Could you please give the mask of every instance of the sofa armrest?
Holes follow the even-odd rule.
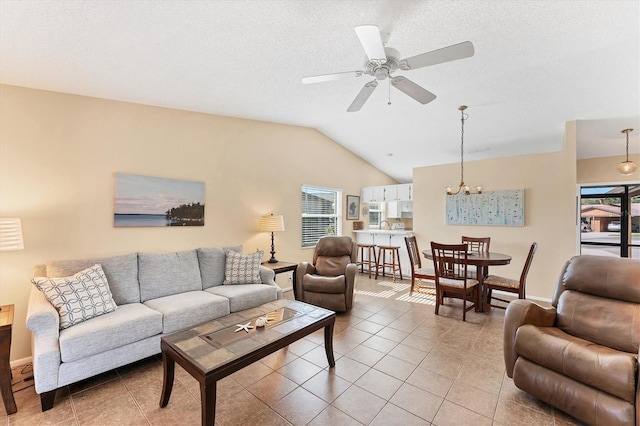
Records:
[[[515,343],[516,333],[519,327],[525,324],[530,324],[542,327],[550,327],[554,325],[556,317],[556,309],[552,307],[545,308],[529,300],[518,299],[509,303],[506,310],[504,324],[503,350],[506,370],[508,377],[512,378],[515,363],[518,356],[515,350]]]
[[[277,299],[283,299],[283,292],[279,285],[275,282],[275,272],[271,269],[260,265],[259,271],[260,275],[261,283],[263,284],[275,286],[277,290]]]
[[[314,266],[308,262],[301,262],[298,266],[296,272],[295,294],[297,300],[302,300],[303,289],[302,286],[303,278],[305,274],[314,274],[316,271]]]
[[[271,285],[276,285],[275,278],[275,272],[271,269],[268,268],[261,265],[260,264],[259,272],[262,284],[266,284]]]
[[[58,379],[61,360],[59,341],[59,315],[57,311],[36,287],[32,286],[29,298],[26,320],[27,328],[32,331],[32,348],[33,368],[36,393],[41,393],[53,390],[58,388]]]

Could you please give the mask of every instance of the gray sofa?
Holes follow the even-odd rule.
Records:
[[[114,301],[117,306],[115,310],[62,329],[58,312],[40,290],[34,285],[30,294],[26,323],[32,334],[33,367],[36,393],[40,394],[43,412],[51,408],[58,388],[160,353],[160,338],[165,335],[242,310],[247,309],[282,298],[282,290],[276,285],[274,271],[259,265],[259,283],[224,285],[227,250],[242,252],[242,246],[205,248],[173,253],[134,253],[112,257],[48,262],[35,267],[34,277],[67,277],[96,264],[101,265]]]

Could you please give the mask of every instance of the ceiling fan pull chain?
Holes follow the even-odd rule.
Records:
[[[390,100],[391,93],[391,89],[390,91],[391,85],[391,78],[389,78],[388,81],[388,104],[390,107],[391,103],[391,98]]]

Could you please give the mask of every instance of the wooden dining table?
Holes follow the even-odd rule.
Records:
[[[484,312],[487,305],[487,297],[486,290],[484,287],[484,279],[488,274],[488,270],[489,266],[493,266],[508,265],[512,259],[510,255],[494,252],[473,252],[467,254],[467,264],[470,265],[476,266],[477,273],[476,278],[479,282],[481,291],[481,302],[479,308],[479,312]],[[422,252],[426,259],[433,260],[433,256],[431,250],[423,250]]]

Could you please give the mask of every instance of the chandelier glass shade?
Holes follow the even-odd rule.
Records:
[[[461,146],[460,150],[461,156],[460,166],[461,174],[460,182],[455,193],[451,185],[446,186],[445,188],[447,195],[456,195],[462,192],[466,195],[469,195],[473,193],[481,194],[483,190],[482,185],[475,185],[473,192],[469,185],[465,184],[464,179],[464,124],[467,118],[468,120],[468,115],[463,112],[468,108],[463,105],[458,108],[461,113]]]
[[[626,135],[626,160],[622,162],[617,166],[617,170],[620,175],[627,176],[631,175],[637,171],[637,165],[633,161],[629,161],[628,153],[629,149],[629,133],[634,130],[630,128],[629,129],[625,129],[620,132],[627,134]]]

